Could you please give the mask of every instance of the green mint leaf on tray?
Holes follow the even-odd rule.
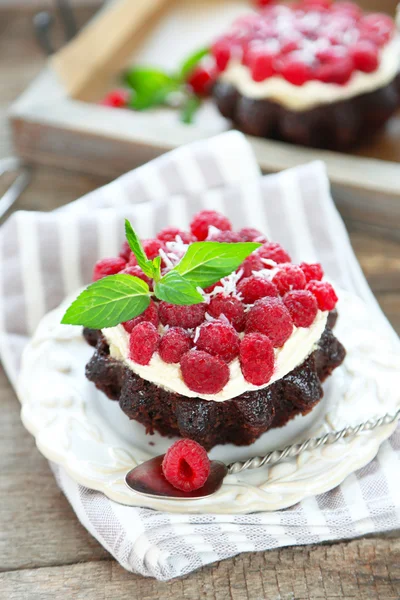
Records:
[[[209,48],[203,48],[196,51],[189,55],[182,64],[180,68],[178,77],[179,77],[181,81],[186,81],[188,77],[194,69],[204,57],[208,55],[210,51]]]
[[[152,278],[154,274],[154,269],[153,262],[147,258],[144,250],[139,238],[133,229],[129,221],[126,218],[125,223],[125,228],[126,238],[130,247],[136,258],[139,266],[142,270],[148,277]]]
[[[248,256],[262,244],[251,242],[228,243],[210,242],[194,242],[189,246],[187,251],[179,263],[174,268],[183,278],[194,286],[204,288],[209,286],[235,271],[245,259]]]
[[[170,93],[179,89],[179,84],[175,78],[162,70],[154,68],[137,67],[125,73],[124,80],[127,85],[132,88],[134,92],[130,103],[130,107],[136,110],[146,110],[152,107],[159,106],[165,104]]]
[[[106,277],[93,283],[80,294],[67,310],[61,322],[65,324],[78,325],[96,329],[112,327],[135,317],[145,311],[150,302],[150,293],[148,285],[139,278],[125,274],[119,274]]]
[[[154,289],[156,297],[171,304],[184,305],[189,305],[201,303],[204,299],[200,292],[190,283],[176,271],[172,270],[165,275],[160,281],[156,283]]]
[[[193,124],[194,117],[201,105],[201,100],[198,96],[194,95],[189,95],[185,101],[181,109],[180,118],[181,122],[185,124]]]

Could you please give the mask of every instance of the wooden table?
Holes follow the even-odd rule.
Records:
[[[4,372],[0,370],[0,463],[2,467],[0,481],[0,600],[44,600],[62,598],[93,600],[126,599],[163,600],[184,598],[188,600],[290,600],[365,599],[400,600],[400,534],[396,532],[340,543],[290,548],[261,553],[247,554],[205,568],[185,578],[167,583],[161,583],[130,574],[123,570],[78,522],[67,501],[58,488],[45,460],[37,451],[33,440],[20,423],[18,402]],[[6,108],[42,68],[44,60],[33,38],[30,11],[0,9],[0,75],[2,79],[0,90],[0,157],[9,155],[12,151],[6,125]],[[354,223],[347,223],[358,258],[381,305],[396,329],[400,332],[400,243],[365,233]],[[50,168],[40,168],[35,171],[32,184],[19,200],[17,208],[47,210],[68,202],[104,183],[101,178],[66,172]],[[88,9],[80,9],[79,19],[84,20],[91,14]]]

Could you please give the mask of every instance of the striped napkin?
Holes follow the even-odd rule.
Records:
[[[43,315],[58,305],[63,298],[89,281],[94,262],[101,257],[116,254],[123,240],[123,217],[129,218],[142,237],[149,237],[169,223],[186,229],[190,216],[201,208],[212,208],[228,214],[236,227],[255,226],[284,245],[295,260],[321,261],[328,276],[341,286],[359,295],[382,322],[382,327],[395,334],[381,312],[367,284],[350,245],[344,226],[331,198],[324,164],[317,162],[275,175],[262,177],[249,145],[240,133],[230,132],[209,140],[182,147],[129,173],[73,203],[51,213],[19,212],[12,215],[0,231],[0,353],[3,364],[13,385],[17,382],[22,350]],[[400,455],[400,428],[381,448],[375,460],[351,476],[338,488],[315,498],[310,498],[284,511],[243,515],[204,515],[172,514],[119,505],[102,494],[77,484],[56,464],[51,465],[58,483],[84,526],[127,570],[162,580],[184,575],[204,565],[247,551],[258,551],[290,545],[317,543],[400,527],[400,495],[397,481]]]

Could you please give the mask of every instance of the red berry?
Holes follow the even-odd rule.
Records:
[[[188,306],[184,305],[174,305],[163,301],[159,303],[159,316],[160,320],[163,325],[169,325],[172,327],[182,327],[186,329],[191,329],[197,327],[204,321],[207,305],[203,303]]]
[[[316,299],[318,304],[318,308],[322,311],[329,311],[333,310],[338,300],[338,298],[333,287],[329,283],[320,281],[311,281],[306,285],[306,289],[312,293]]]
[[[216,319],[222,315],[224,315],[237,331],[243,331],[245,324],[245,316],[243,304],[236,298],[231,296],[227,296],[223,294],[218,294],[212,298],[208,307],[207,312]]]
[[[123,323],[122,324],[125,330],[130,334],[136,326],[140,323],[145,322],[149,322],[153,324],[157,328],[159,324],[159,321],[157,305],[151,300],[149,305],[147,309],[141,314],[134,318]]]
[[[129,261],[131,254],[131,250],[129,245],[127,241],[125,240],[122,245],[121,250],[119,254],[119,256],[125,260],[127,262]]]
[[[316,79],[325,83],[334,83],[339,85],[343,85],[347,83],[351,77],[354,70],[354,64],[352,58],[349,56],[345,56],[341,57],[337,57],[334,61],[321,65],[316,72]]]
[[[283,295],[288,292],[295,289],[295,290],[304,289],[306,283],[306,279],[304,274],[300,267],[291,264],[287,264],[282,266],[279,270],[274,276],[272,280],[278,290],[280,295]]]
[[[242,238],[241,238],[240,234],[232,231],[216,231],[207,237],[207,241],[213,241],[229,243],[233,243],[242,242]]]
[[[152,280],[146,275],[145,274],[138,265],[134,265],[136,266],[128,266],[120,273],[125,274],[126,274],[140,278],[142,280],[148,284],[151,289],[152,287]]]
[[[148,239],[142,241],[142,245],[146,255],[148,259],[153,259],[159,255],[160,249],[165,250],[165,243],[158,239]]]
[[[107,94],[105,98],[101,102],[102,105],[111,107],[120,108],[127,106],[130,96],[130,92],[126,90],[122,89],[116,89]]]
[[[209,95],[216,76],[215,69],[207,67],[203,65],[200,65],[192,71],[187,80],[188,85],[190,86],[195,94],[199,96],[205,96]]]
[[[309,10],[312,9],[317,9],[319,8],[328,9],[332,6],[333,0],[302,0],[302,4],[305,8]]]
[[[123,270],[126,265],[126,261],[120,257],[112,257],[99,260],[95,265],[93,272],[93,281],[96,281],[102,278],[107,276],[116,274]]]
[[[198,337],[195,343],[197,349],[207,352],[211,355],[216,356],[229,363],[239,354],[239,337],[236,331],[232,325],[220,321],[204,322],[200,327]]]
[[[192,347],[193,343],[192,338],[186,330],[178,327],[170,327],[161,338],[159,346],[159,354],[162,360],[167,363],[178,363],[183,355]]]
[[[148,365],[154,353],[157,349],[159,343],[160,337],[155,326],[148,321],[143,321],[134,327],[134,328],[130,334],[129,343],[129,358],[136,363],[143,365]]]
[[[162,462],[162,470],[164,475],[168,482],[176,488],[186,492],[194,491],[203,487],[209,477],[210,469],[210,461],[206,451],[201,445],[194,441],[189,439],[182,439],[175,442],[167,451]]]
[[[279,64],[279,70],[281,75],[288,81],[294,85],[301,86],[312,78],[312,72],[311,67],[292,55],[285,55],[280,59]]]
[[[276,263],[282,263],[291,262],[291,259],[287,252],[284,250],[280,244],[271,242],[267,242],[260,248],[255,252],[260,258],[274,261]],[[264,265],[263,268],[268,268],[268,266]]]
[[[257,82],[262,82],[276,73],[274,66],[276,57],[276,53],[273,53],[264,48],[254,48],[249,51],[247,55],[246,60],[251,72],[252,79]]]
[[[295,326],[298,327],[302,327],[306,328],[311,326],[317,314],[318,310],[317,302],[312,293],[306,290],[296,290],[288,292],[284,297],[283,301],[290,314]]]
[[[300,45],[300,41],[296,39],[288,39],[286,40],[285,40],[281,43],[280,52],[281,55],[288,54],[295,51],[299,49]]]
[[[248,277],[252,275],[253,271],[259,271],[267,267],[262,262],[260,255],[253,253],[246,258],[238,269],[243,271],[243,278]]]
[[[209,294],[217,287],[222,287],[222,285],[221,281],[219,281],[205,288],[204,287],[204,291],[208,294]]]
[[[228,381],[230,373],[228,365],[221,359],[206,352],[193,349],[182,356],[181,364],[182,377],[189,389],[195,392],[203,394],[215,394],[221,391]]]
[[[245,333],[258,332],[267,335],[270,339],[274,347],[281,347],[287,340],[290,336],[293,330],[293,324],[289,312],[280,299],[274,298],[265,298],[257,300],[249,312],[247,317]]]
[[[237,286],[237,292],[241,293],[245,304],[253,304],[257,300],[264,297],[278,297],[278,291],[275,285],[269,280],[254,276],[249,277],[241,280]]]
[[[272,342],[267,336],[260,333],[251,333],[245,335],[240,345],[240,358],[241,368],[244,378],[253,385],[259,386],[268,383],[274,371],[274,352]]]
[[[252,228],[243,228],[238,232],[241,238],[241,241],[246,242],[254,242],[263,243],[267,242],[267,240],[263,233],[256,229]]]
[[[211,50],[215,60],[217,68],[222,73],[226,68],[230,59],[231,50],[230,45],[228,41],[224,39],[220,39],[213,45]]]
[[[352,2],[346,1],[338,1],[334,2],[331,9],[333,13],[337,13],[352,17],[353,19],[358,20],[362,17],[363,12],[362,9]]]
[[[374,71],[378,68],[379,62],[379,52],[377,46],[371,42],[366,40],[364,41],[361,40],[349,49],[353,60],[355,68],[363,72],[369,73]]]
[[[128,263],[128,266],[137,266],[138,264],[136,257],[133,252],[131,252]]]
[[[299,265],[305,276],[307,282],[314,280],[321,280],[323,276],[323,270],[321,264],[317,263],[304,263],[304,262]]]
[[[363,36],[364,36],[369,40],[381,46],[387,43],[391,37],[395,27],[394,22],[389,16],[382,13],[371,13],[362,17],[359,25]]]
[[[209,227],[212,226],[222,231],[228,231],[232,230],[232,226],[229,220],[223,215],[215,211],[209,210],[205,210],[196,214],[192,220],[190,227],[192,233],[198,240],[202,241],[206,239],[208,235]]]
[[[188,244],[192,242],[196,241],[196,238],[189,232],[184,231],[174,227],[167,227],[160,231],[157,236],[157,239],[166,242],[175,242],[178,235],[182,239],[183,243]]]

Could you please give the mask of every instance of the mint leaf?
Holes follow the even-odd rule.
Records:
[[[140,240],[136,233],[133,229],[129,221],[126,218],[125,223],[125,228],[126,238],[130,247],[136,258],[139,266],[142,270],[148,277],[153,278],[154,270],[152,261],[148,259],[146,255]]]
[[[189,95],[186,100],[181,110],[180,117],[181,122],[188,124],[193,124],[194,117],[201,105],[201,100],[198,96],[194,95]]]
[[[154,289],[156,297],[169,303],[179,305],[190,305],[200,303],[204,301],[203,297],[192,284],[185,280],[180,274],[173,270],[165,275],[160,281],[156,283]]]
[[[155,281],[159,281],[161,277],[161,264],[162,260],[161,256],[157,256],[153,259],[152,263],[153,267],[153,277]]]
[[[125,73],[124,80],[129,86],[139,94],[148,94],[154,91],[162,88],[175,82],[175,79],[161,69],[146,67],[136,67]]]
[[[186,81],[188,77],[194,69],[203,58],[209,54],[209,48],[203,48],[196,51],[187,57],[181,66],[179,76],[181,80]]]
[[[228,243],[210,242],[194,242],[189,246],[187,251],[179,263],[174,268],[184,279],[193,285],[203,288],[210,286],[237,269],[246,257],[247,257],[262,244],[251,242]]]
[[[106,277],[88,286],[69,307],[63,317],[61,324],[79,325],[95,329],[111,327],[135,317],[145,311],[150,302],[150,294],[148,285],[139,278],[125,274],[119,274]]]

